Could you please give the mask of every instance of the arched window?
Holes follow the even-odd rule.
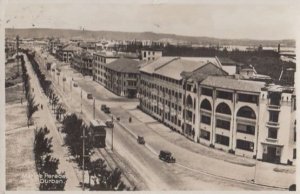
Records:
[[[231,115],[231,111],[229,106],[225,103],[221,103],[217,106],[216,111],[218,113],[219,113]]]
[[[256,119],[256,115],[254,111],[249,107],[247,106],[243,106],[245,107],[241,107],[237,113],[237,116],[240,117],[248,118],[252,119]]]
[[[201,109],[203,109],[211,111],[212,109],[210,102],[206,99],[204,100],[203,100],[200,106]]]
[[[186,100],[186,105],[189,107],[193,107],[193,100],[191,96],[189,94],[186,99],[187,101]]]

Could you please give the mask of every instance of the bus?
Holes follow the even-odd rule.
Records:
[[[105,148],[106,146],[106,141],[105,143],[106,136],[106,132],[105,128],[106,126],[104,122],[97,120],[91,120],[90,123],[90,127],[92,134],[92,136],[93,146],[99,148]]]

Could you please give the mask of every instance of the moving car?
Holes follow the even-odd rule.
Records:
[[[88,93],[87,95],[87,99],[93,99],[93,97],[91,93]]]
[[[101,106],[101,110],[104,111],[106,108],[106,104],[102,104]]]
[[[144,137],[140,136],[138,136],[137,141],[139,144],[145,144],[145,142]]]
[[[108,108],[107,106],[104,110],[104,113],[109,114],[111,113],[110,110],[109,106]]]
[[[161,150],[159,155],[159,159],[169,163],[175,163],[176,161],[177,160],[173,157],[171,152],[165,150]]]
[[[113,128],[114,126],[113,121],[109,120],[105,122],[106,126],[109,128]]]

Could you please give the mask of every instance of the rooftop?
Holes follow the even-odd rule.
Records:
[[[100,52],[97,52],[93,54],[107,58],[118,58],[123,57],[133,59],[138,59],[138,55],[136,53],[132,53],[116,52],[107,52],[109,51],[103,52],[104,51]]]
[[[168,77],[173,79],[180,80],[182,79],[181,73],[185,71],[186,72],[192,72],[196,70],[209,63],[210,63],[214,66],[218,67],[218,64],[215,58],[199,57],[162,57],[156,60],[142,65],[142,66],[140,70],[141,72],[145,72],[151,74],[156,74]]]
[[[112,70],[117,72],[128,73],[139,73],[139,67],[140,63],[137,61],[132,59],[124,58],[120,58],[108,64],[105,64],[105,67]]]
[[[260,92],[261,90],[265,85],[265,83],[263,82],[249,81],[237,79],[221,76],[208,76],[206,79],[201,82],[201,85],[207,86],[220,88],[234,90],[243,91],[256,92]]]

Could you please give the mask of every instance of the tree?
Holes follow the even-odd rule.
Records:
[[[28,125],[31,124],[32,120],[32,116],[38,109],[39,104],[36,104],[34,100],[34,96],[31,95],[31,93],[28,93],[27,98],[27,119]]]
[[[50,138],[46,137],[49,133],[50,132],[47,127],[45,127],[43,128],[35,129],[34,149],[35,161],[36,161],[37,169],[43,168],[42,167],[42,156],[53,152],[52,147],[52,137]]]

